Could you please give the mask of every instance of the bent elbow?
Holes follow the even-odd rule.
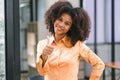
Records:
[[[105,69],[105,65],[104,62],[101,62],[101,67],[103,71]]]
[[[105,69],[105,65],[103,61],[101,61],[92,67],[94,68],[92,69],[96,70],[100,71],[100,72],[104,70]]]

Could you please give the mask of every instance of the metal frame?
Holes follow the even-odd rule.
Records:
[[[79,6],[82,7],[83,7],[83,0],[80,0]]]
[[[37,21],[37,11],[38,3],[37,5],[38,1],[39,0],[30,0],[30,14],[31,12],[30,16],[31,16],[30,20],[33,21]]]
[[[19,40],[20,36],[19,23],[19,0],[5,0],[5,53],[6,57],[5,55],[6,61],[6,80],[20,80],[20,38]]]
[[[114,26],[114,0],[111,0],[111,62],[114,62],[115,60],[115,34],[114,29],[115,31]],[[111,71],[112,69],[111,75],[113,80],[115,80],[115,69],[112,68]]]
[[[94,0],[94,51],[97,55],[97,0]]]

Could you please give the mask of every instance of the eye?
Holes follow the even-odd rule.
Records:
[[[65,25],[70,26],[71,26],[71,23],[69,22],[65,22]]]
[[[59,21],[63,21],[62,20],[61,16],[60,18],[58,18]]]

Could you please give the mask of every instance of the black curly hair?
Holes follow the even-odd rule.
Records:
[[[67,32],[67,36],[70,37],[71,41],[71,44],[74,45],[75,45],[75,44],[78,40],[83,41],[84,41],[88,38],[90,31],[90,20],[88,15],[86,11],[82,8],[73,8],[73,7],[70,2],[66,1],[58,1],[54,3],[46,12],[44,18],[45,16],[45,23],[47,27],[47,28],[51,34],[55,34],[54,31],[54,24],[55,20],[59,18],[59,16],[60,18],[62,14],[65,13],[69,14],[71,17],[73,22],[72,23],[71,29]]]
[[[91,24],[89,16],[87,12],[88,11],[86,11],[82,8],[76,7],[78,8],[73,8],[73,10],[71,11],[73,11],[75,15],[74,14],[73,26],[72,26],[70,31],[69,31],[68,35],[71,39],[71,43],[74,45],[78,40],[83,41],[85,41],[89,36],[90,31],[91,27],[90,26]]]
[[[49,33],[50,31],[53,35],[54,33],[54,24],[55,20],[59,18],[59,16],[60,18],[63,13],[67,13],[71,15],[71,9],[73,8],[71,4],[67,1],[58,1],[54,3],[46,12],[44,18],[45,16],[45,23],[47,27],[48,30],[49,28]]]

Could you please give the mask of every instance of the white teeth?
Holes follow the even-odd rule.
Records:
[[[62,30],[62,29],[58,27],[58,30]]]
[[[63,30],[60,28],[58,28],[58,30]]]

